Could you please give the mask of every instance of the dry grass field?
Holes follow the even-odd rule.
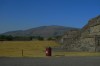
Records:
[[[0,42],[0,56],[11,57],[22,57],[22,51],[23,49],[23,53],[24,57],[41,57],[45,56],[45,48],[49,46],[52,47],[60,45],[53,41],[2,41],[4,42]]]
[[[45,57],[45,48],[49,46],[51,47],[55,47],[60,45],[53,41],[1,41],[0,44],[0,57],[22,57],[22,49],[23,51],[23,57]],[[58,56],[56,57],[63,56],[100,56],[100,53],[98,52],[54,52],[53,51],[52,56]]]
[[[54,52],[53,55],[55,56],[59,56],[57,57],[62,56],[100,56],[100,52]]]

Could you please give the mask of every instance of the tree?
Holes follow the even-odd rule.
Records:
[[[46,40],[55,40],[51,37],[50,37]]]
[[[0,40],[9,40],[9,41],[13,40],[13,36],[9,35],[0,35]]]
[[[38,36],[37,39],[40,40],[44,40],[44,38],[40,36]]]
[[[6,39],[9,41],[13,40],[13,36],[9,35],[9,37],[8,35]]]
[[[7,40],[7,36],[3,35],[0,35],[0,40],[3,40],[1,41],[6,40]]]
[[[28,38],[31,40],[34,38],[31,36]]]

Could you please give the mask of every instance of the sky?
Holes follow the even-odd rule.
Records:
[[[87,25],[88,20],[90,20],[90,19],[99,15],[100,15],[100,0],[0,0],[0,33],[6,32],[8,31],[19,30],[23,30],[36,27],[43,26],[56,25],[70,27],[82,28],[86,23]]]

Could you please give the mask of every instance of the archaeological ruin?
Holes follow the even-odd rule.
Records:
[[[60,40],[60,44],[61,43],[63,48],[64,48],[68,51],[82,51],[95,52],[99,52],[100,50],[100,16],[96,16],[98,17],[93,18],[90,20],[88,22],[84,27],[79,30],[70,30],[66,32],[65,33]]]

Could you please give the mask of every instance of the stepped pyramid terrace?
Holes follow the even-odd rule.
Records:
[[[66,49],[68,51],[82,51],[95,52],[99,52],[100,50],[100,16],[96,16],[98,17],[93,18],[90,20],[88,22],[84,27],[79,30],[70,30],[66,32],[65,33],[62,37],[60,41],[61,44],[62,42],[62,47]]]

